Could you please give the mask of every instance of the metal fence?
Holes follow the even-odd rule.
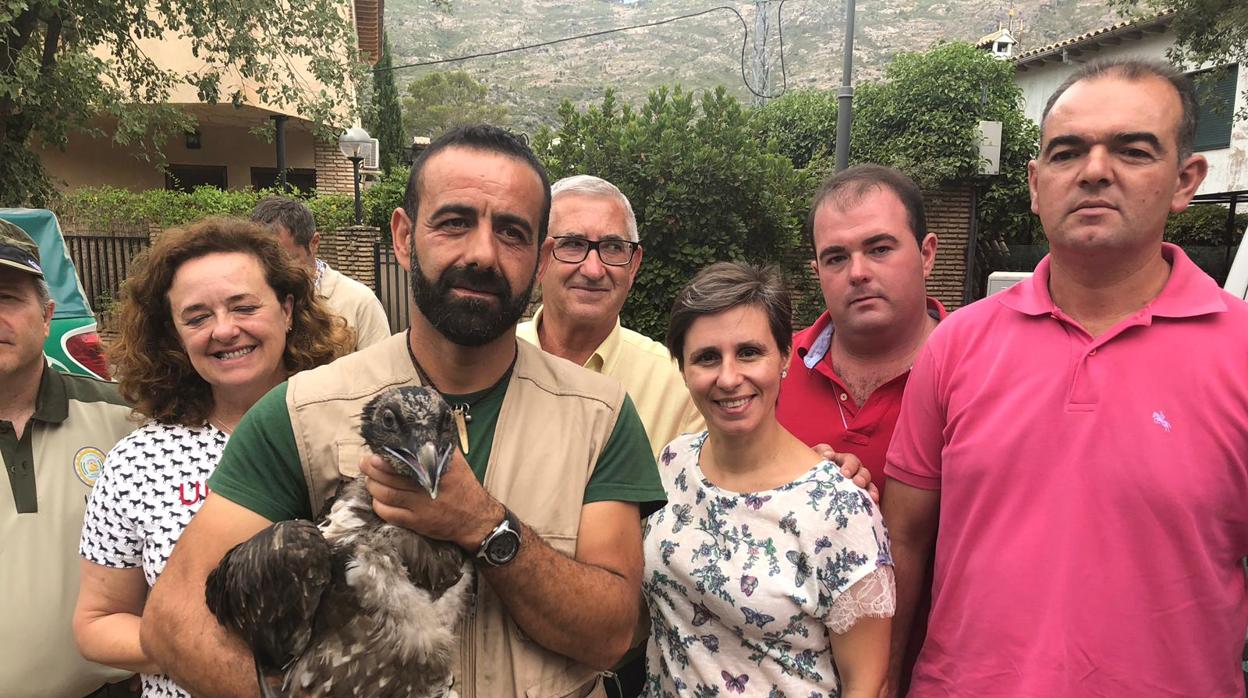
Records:
[[[121,284],[128,275],[133,259],[150,245],[148,235],[140,233],[129,235],[100,235],[67,233],[64,237],[70,256],[76,267],[89,303],[97,315],[109,313],[118,296]]]
[[[410,305],[411,301],[410,282],[407,272],[400,266],[392,247],[377,242],[374,247],[376,295],[381,302],[389,320],[391,335],[407,329],[410,323]]]

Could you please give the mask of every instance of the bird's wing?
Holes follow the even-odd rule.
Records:
[[[406,568],[408,578],[415,586],[428,590],[435,599],[459,581],[465,570],[465,556],[458,546],[449,542],[433,540],[394,526],[386,526],[381,533],[388,539],[387,544],[393,548]]]
[[[278,522],[230,550],[206,581],[206,603],[223,626],[239,634],[252,649],[259,669],[269,672],[279,672],[305,650],[312,637],[313,623],[325,589],[332,576],[332,556],[330,548],[315,525],[305,520]]]

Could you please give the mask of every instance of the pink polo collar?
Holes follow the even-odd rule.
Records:
[[[1160,294],[1141,311],[1151,316],[1181,318],[1227,311],[1227,306],[1221,290],[1209,276],[1187,257],[1181,248],[1170,243],[1162,243],[1162,256],[1171,266],[1171,273]],[[1058,310],[1052,299],[1048,286],[1051,255],[1046,255],[1037,265],[1032,277],[998,294],[999,301],[1005,306],[1024,314],[1035,316],[1051,314]]]

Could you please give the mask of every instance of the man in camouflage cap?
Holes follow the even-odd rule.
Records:
[[[133,429],[128,409],[112,384],[84,377],[63,375],[48,366],[43,355],[54,308],[34,241],[19,227],[0,218],[0,450],[7,476],[0,488],[0,615],[9,631],[0,635],[0,684],[9,695],[61,697],[129,695],[122,686],[109,684],[124,679],[130,673],[91,663],[81,657],[73,639],[71,620],[78,590],[79,566],[77,546],[88,494],[103,465],[105,455],[115,442]]]

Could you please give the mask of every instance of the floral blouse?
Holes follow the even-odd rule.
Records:
[[[719,489],[704,477],[698,462],[707,433],[680,436],[661,452],[659,467],[668,498],[666,506],[649,517],[644,528],[645,571],[642,583],[653,625],[647,655],[645,694],[648,698],[730,696],[824,698],[841,695],[827,633],[848,631],[861,617],[891,617],[896,603],[891,554],[881,514],[866,493],[840,474],[838,465],[824,460],[793,481],[769,491],[741,494]]]

